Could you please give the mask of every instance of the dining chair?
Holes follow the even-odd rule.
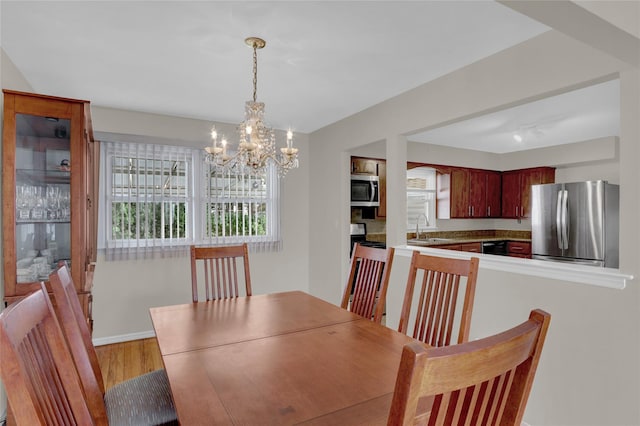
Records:
[[[417,305],[412,337],[435,347],[450,345],[454,330],[454,324],[458,323],[457,343],[462,343],[468,341],[475,291],[479,260],[476,256],[469,259],[454,259],[427,255],[414,251],[411,261],[404,299],[399,322],[398,331],[407,334],[413,302],[417,298]],[[456,310],[460,296],[462,305],[460,312]],[[415,294],[416,281],[419,281],[419,293]],[[465,293],[459,292],[462,286]]]
[[[233,246],[199,247],[191,246],[191,265],[192,297],[194,303],[198,301],[198,261],[202,260],[205,292],[206,301],[212,300],[234,298],[240,296],[238,273],[238,264],[241,260],[244,272],[245,290],[246,297],[252,295],[247,243],[239,245]]]
[[[96,424],[103,425],[124,425],[133,424],[142,425],[177,424],[177,418],[166,371],[163,369],[150,372],[119,383],[106,390],[96,351],[91,339],[91,333],[81,307],[69,269],[65,262],[48,276],[55,299],[57,316],[80,378],[89,408]]]
[[[421,424],[436,425],[520,425],[531,389],[550,321],[550,314],[536,308],[531,312],[528,320],[519,325],[504,332],[478,340],[457,345],[435,348],[416,342],[404,345],[388,419],[388,426]]]
[[[11,409],[16,423],[27,425],[92,425],[93,421],[77,372],[61,331],[43,283],[42,289],[34,292],[19,301],[12,304],[0,314],[0,376],[4,384]]]
[[[349,276],[342,300],[341,307],[369,319],[377,323],[381,323],[386,301],[386,296],[394,252],[393,248],[383,249],[363,246],[355,242],[351,259]]]

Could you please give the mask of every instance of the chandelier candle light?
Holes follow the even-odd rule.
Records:
[[[298,167],[298,149],[293,147],[293,134],[291,130],[287,131],[286,147],[280,148],[280,155],[276,155],[275,134],[274,130],[266,126],[263,121],[265,104],[257,101],[257,49],[262,49],[266,44],[265,40],[255,37],[245,38],[245,43],[253,49],[253,100],[245,102],[245,120],[238,126],[239,142],[237,151],[231,154],[227,152],[227,141],[224,135],[218,145],[218,135],[214,125],[211,132],[212,145],[205,148],[206,153],[205,161],[220,171],[225,172],[231,170],[246,171],[247,169],[263,175],[271,162],[277,167],[280,176],[284,176],[291,169]]]

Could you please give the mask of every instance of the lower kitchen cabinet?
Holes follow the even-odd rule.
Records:
[[[531,243],[527,242],[509,241],[507,244],[507,250],[508,256],[514,257],[527,258],[531,258]]]
[[[438,245],[432,247],[434,248],[461,251],[461,244],[441,244],[443,245]]]
[[[443,249],[462,251],[469,252],[474,252],[481,253],[482,249],[482,245],[481,242],[472,242],[468,243],[445,244],[433,246],[434,248]]]
[[[481,253],[482,251],[482,243],[480,242],[474,242],[470,243],[464,243],[460,244],[460,249],[461,251],[470,252]]]

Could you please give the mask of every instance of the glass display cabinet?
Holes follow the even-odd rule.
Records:
[[[3,236],[4,298],[8,304],[37,289],[41,280],[48,284],[48,274],[62,262],[67,262],[87,319],[91,326],[92,279],[96,253],[97,205],[95,201],[99,149],[93,139],[89,102],[4,90],[4,119],[2,152],[3,170]]]

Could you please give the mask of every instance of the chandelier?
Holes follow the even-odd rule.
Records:
[[[265,47],[266,43],[263,39],[255,37],[245,38],[245,43],[253,49],[253,100],[245,102],[245,120],[238,126],[239,142],[236,151],[232,152],[225,137],[218,143],[218,135],[214,125],[211,131],[212,145],[205,148],[205,161],[218,171],[224,172],[235,170],[242,172],[252,172],[263,175],[271,164],[275,165],[280,176],[284,176],[290,170],[298,167],[298,149],[293,147],[293,134],[291,130],[287,130],[286,147],[282,147],[277,154],[275,140],[275,133],[273,129],[265,125],[263,121],[265,104],[257,101],[257,50]]]

